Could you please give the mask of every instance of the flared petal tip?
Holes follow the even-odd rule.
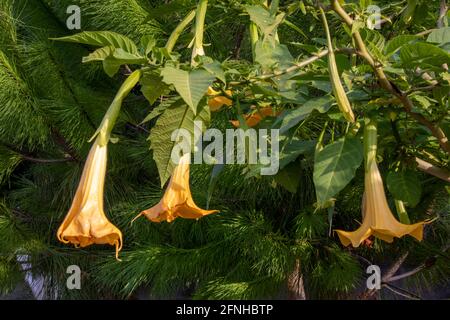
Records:
[[[338,235],[339,239],[343,246],[347,247],[347,246],[351,245],[356,248],[360,246],[360,245],[367,237],[365,238],[359,237],[352,232],[347,232],[343,230],[334,230]]]

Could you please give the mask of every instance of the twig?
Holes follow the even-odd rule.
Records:
[[[437,138],[441,148],[450,154],[450,145],[447,137],[442,129],[424,117],[423,115],[413,112],[413,104],[407,95],[396,87],[387,77],[383,70],[382,65],[375,61],[375,60],[369,52],[359,32],[357,30],[353,32],[353,37],[360,54],[373,69],[381,85],[385,90],[398,97],[403,105],[405,110],[410,116],[430,130],[433,136]],[[342,7],[338,0],[332,0],[332,8],[350,28],[353,25],[354,21]]]
[[[21,154],[21,158],[22,158],[25,160],[32,162],[45,164],[54,163],[72,162],[76,161],[74,158],[70,157],[71,158],[57,159],[41,159],[35,158]]]
[[[444,27],[445,26],[444,19],[445,19],[447,14],[448,8],[446,1],[447,0],[441,0],[440,5],[439,17],[437,23],[437,27],[440,28]]]
[[[411,276],[419,272],[425,268],[426,266],[427,265],[423,264],[418,267],[408,272],[395,276],[393,276],[386,280],[385,282],[388,283],[400,280],[401,279]]]
[[[266,80],[275,77],[282,76],[282,75],[296,71],[324,57],[328,55],[328,49],[324,49],[316,54],[300,62],[296,63],[292,66],[288,68],[283,70],[277,71],[271,74],[267,74],[260,76],[255,77],[250,79],[246,81],[237,81],[228,83],[230,86],[234,86],[244,84],[249,82],[253,82]],[[352,48],[338,48],[333,51],[340,53],[351,54],[358,54],[358,51]]]
[[[3,145],[15,153],[17,153],[23,159],[31,162],[40,163],[52,163],[71,162],[75,162],[78,160],[72,157],[68,157],[61,159],[43,159],[37,158],[30,156],[30,154],[24,151],[19,149],[16,147],[12,145],[7,143],[3,143]]]
[[[289,274],[288,283],[289,299],[292,300],[306,300],[306,294],[304,286],[304,282],[303,275],[301,271],[300,260],[296,258],[294,269],[290,275]]]
[[[409,255],[409,251],[407,251],[407,252],[400,256],[389,269],[384,275],[382,278],[382,282],[388,282],[388,281],[400,268],[408,256]]]

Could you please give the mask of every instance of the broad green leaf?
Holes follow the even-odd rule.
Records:
[[[128,64],[141,64],[146,62],[146,59],[137,54],[132,54],[127,52],[120,48],[115,48],[111,46],[103,47],[98,49],[89,55],[83,58],[82,62],[85,63],[96,61],[103,61],[103,66],[106,73],[111,77],[115,75],[118,71],[121,65]]]
[[[294,161],[301,155],[313,154],[316,145],[316,141],[310,140],[301,140],[297,137],[294,137],[291,139],[286,136],[280,136],[279,147],[280,145],[279,162],[279,170],[281,170]],[[254,165],[249,165],[249,171],[246,175],[247,178],[257,176],[261,173],[261,169],[266,166],[262,164],[258,164]]]
[[[389,172],[386,179],[386,182],[388,189],[397,200],[400,200],[408,204],[409,206],[414,207],[419,203],[421,196],[422,191],[421,186],[420,180],[415,172],[410,170],[404,170],[406,171],[393,172]]]
[[[385,40],[383,35],[379,32],[375,30],[371,30],[364,27],[361,31],[361,36],[363,39],[372,55],[373,55],[380,60],[384,60],[385,58],[383,54],[383,52],[385,45]]]
[[[136,45],[132,40],[125,36],[114,32],[108,31],[85,31],[80,33],[65,37],[55,38],[53,40],[68,42],[78,43],[90,45],[103,47],[107,46],[111,46],[115,48],[120,48],[127,52],[134,54],[138,54],[138,50]]]
[[[434,31],[429,34],[427,38],[427,42],[437,43],[440,44],[444,44],[450,42],[450,27],[444,27],[446,28],[441,28]]]
[[[153,158],[156,163],[160,178],[161,186],[162,188],[169,178],[175,166],[175,165],[171,160],[171,153],[176,141],[171,141],[172,133],[178,129],[186,129],[191,135],[191,143],[195,143],[194,142],[192,137],[194,133],[194,121],[202,121],[205,126],[207,126],[210,120],[210,115],[209,108],[203,107],[196,117],[188,105],[173,105],[166,110],[158,119],[150,134],[149,138],[153,152]]]
[[[207,92],[208,88],[213,82],[215,80],[215,76],[204,70],[185,71],[168,66],[162,70],[161,75],[167,84],[173,84],[177,91],[187,104],[191,107],[192,111],[196,114],[197,105]]]
[[[274,127],[279,127],[281,135],[296,125],[301,121],[307,118],[313,110],[318,110],[321,114],[327,112],[331,107],[335,99],[330,95],[326,95],[318,98],[314,98],[307,101],[304,105],[299,107],[295,109],[285,111],[279,116],[277,121],[274,125]]]
[[[319,206],[323,206],[327,201],[337,195],[353,178],[357,169],[361,165],[363,158],[363,147],[361,143],[357,138],[351,137],[344,137],[326,146],[321,150],[316,153],[315,160],[313,178],[316,190],[317,199]]]
[[[94,61],[102,61],[107,58],[107,57],[112,55],[112,53],[114,50],[114,48],[110,46],[106,46],[98,49],[91,53],[89,55],[82,58],[82,62],[84,63],[88,63]]]
[[[271,15],[269,11],[263,7],[255,5],[256,6],[246,6],[246,10],[250,16],[251,21],[253,21],[261,30],[265,36],[273,36],[277,28],[284,18],[285,14],[280,14],[276,17]]]
[[[207,71],[225,84],[226,84],[226,80],[225,73],[221,66],[221,64],[217,61],[211,61],[213,62],[203,64],[202,67],[203,68]]]
[[[294,137],[284,145],[280,153],[279,166],[282,170],[285,166],[294,161],[301,155],[304,155],[313,153],[316,145],[316,141],[312,140],[301,140],[297,137]],[[284,142],[283,141],[283,137],[280,138],[280,143]]]
[[[119,70],[122,63],[111,57],[108,57],[103,60],[103,68],[105,72],[109,77],[113,77]]]
[[[147,35],[146,35],[142,37],[140,41],[141,46],[146,57],[150,52],[151,52],[156,45],[156,40],[153,36]]]
[[[167,99],[163,101],[148,114],[141,123],[146,123],[159,116],[163,113],[169,108],[182,107],[184,107],[184,100],[178,97],[173,97]]]
[[[256,43],[255,48],[255,61],[261,65],[264,71],[269,71],[273,69],[284,69],[292,65],[293,65],[294,60],[286,45],[278,44],[260,40]],[[293,77],[292,76],[287,77]]]
[[[384,53],[388,56],[390,56],[399,50],[402,46],[411,42],[417,39],[418,39],[418,37],[414,35],[400,35],[396,37],[395,37],[387,42],[385,47],[384,49]]]
[[[165,83],[163,81],[162,77],[156,73],[152,72],[145,72],[141,80],[141,90],[145,97],[151,105],[162,95],[169,90],[169,86]]]

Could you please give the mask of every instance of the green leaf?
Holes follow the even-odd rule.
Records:
[[[203,64],[202,67],[212,75],[214,76],[225,84],[226,84],[226,80],[225,73],[221,66],[221,64],[217,61],[213,60],[212,62]]]
[[[402,46],[411,42],[417,39],[418,39],[418,37],[414,35],[400,35],[396,37],[395,37],[387,42],[385,47],[384,49],[384,53],[388,56],[390,56],[399,50]]]
[[[283,145],[283,149],[280,153],[279,168],[282,169],[290,163],[296,160],[300,155],[305,154],[313,154],[315,149],[316,141],[310,140],[301,140],[297,137],[293,137],[287,144]],[[280,139],[283,143],[283,136],[281,136]]]
[[[158,119],[155,125],[151,131],[149,139],[151,143],[151,148],[153,151],[153,159],[155,160],[158,170],[162,188],[169,178],[175,166],[175,165],[171,160],[171,152],[177,141],[172,141],[171,138],[174,131],[178,129],[186,129],[191,135],[191,142],[194,143],[192,138],[194,133],[194,121],[202,121],[205,126],[207,126],[210,120],[210,115],[209,108],[205,107],[195,116],[190,107],[185,105],[179,105],[179,103],[175,103],[165,111]]]
[[[383,35],[379,32],[375,30],[371,30],[364,27],[361,31],[361,36],[372,54],[377,58],[380,60],[384,59],[383,51],[385,46],[385,40]]]
[[[146,99],[148,100],[151,105],[162,95],[169,90],[169,86],[165,83],[163,81],[162,77],[158,74],[154,72],[146,72],[141,79],[141,90]]]
[[[207,92],[208,87],[212,84],[215,79],[215,77],[205,70],[201,70],[185,71],[168,66],[163,69],[161,73],[164,80],[167,84],[173,84],[180,95],[191,108],[194,114],[196,114],[197,105]]]
[[[387,187],[388,189],[397,200],[400,200],[408,204],[409,206],[414,207],[419,203],[421,196],[422,191],[421,187],[421,183],[416,172],[411,170],[404,170],[406,171],[392,172],[394,171],[389,172],[386,179]]]
[[[330,199],[339,193],[353,178],[357,169],[361,165],[363,158],[363,147],[359,139],[352,137],[344,137],[326,146],[321,150],[316,153],[313,178],[316,190],[317,199],[319,206],[323,205]]]
[[[261,40],[256,43],[255,48],[255,61],[261,65],[264,70],[271,70],[275,68],[281,69],[285,69],[293,64],[294,60],[286,45],[279,44]]]
[[[291,163],[283,169],[278,172],[275,176],[274,178],[276,182],[282,186],[287,190],[292,193],[296,193],[297,190],[299,185],[300,179],[300,177],[301,167],[299,163]]]
[[[450,27],[445,27],[436,30],[430,33],[427,38],[427,42],[437,43],[440,44],[444,44],[450,42]]]
[[[313,110],[317,110],[321,113],[325,113],[331,108],[334,98],[330,95],[326,95],[321,97],[315,98],[309,100],[302,106],[292,110],[287,110],[282,113],[278,118],[273,127],[278,127],[279,124],[280,134],[284,133],[296,125],[301,121],[307,118]]]
[[[105,72],[109,77],[112,77],[119,71],[121,64],[122,63],[113,58],[109,57],[108,57],[103,60],[103,68]]]
[[[136,45],[132,40],[125,36],[114,32],[108,31],[85,31],[80,33],[69,36],[57,38],[53,38],[53,40],[68,42],[78,43],[90,45],[103,47],[107,46],[111,46],[115,48],[120,48],[127,52],[134,54],[138,54],[138,50]]]
[[[145,55],[146,56],[151,52],[156,45],[156,40],[153,36],[147,35],[146,35],[142,37],[140,41],[141,46]]]
[[[119,70],[121,65],[128,64],[141,64],[146,62],[146,59],[141,56],[137,54],[132,54],[127,52],[120,48],[115,48],[111,46],[103,47],[98,49],[89,55],[85,57],[83,57],[82,62],[87,63],[95,61],[103,61],[103,67],[105,72],[111,77],[115,75]]]
[[[408,44],[403,46],[400,51],[400,57],[404,66],[408,68],[414,68],[419,65],[426,66],[435,66],[440,68],[444,63],[450,64],[450,54],[444,50],[430,43],[415,43],[413,44]]]

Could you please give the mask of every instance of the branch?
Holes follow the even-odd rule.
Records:
[[[421,297],[418,296],[406,290],[395,286],[390,284],[385,284],[384,287],[385,287],[396,294],[405,297],[409,299],[416,300],[422,300]]]
[[[392,282],[397,281],[404,278],[411,276],[423,270],[423,269],[427,267],[424,264],[408,272],[395,276],[393,276],[386,280],[385,282]]]
[[[416,157],[415,160],[417,164],[417,168],[422,171],[429,174],[434,176],[444,181],[449,182],[450,182],[450,172],[444,169],[438,167],[432,164],[421,159]]]
[[[45,159],[35,158],[31,156],[30,155],[30,154],[22,150],[21,150],[14,146],[10,144],[6,143],[2,143],[3,145],[15,153],[17,153],[24,160],[37,163],[47,163],[45,164],[52,163],[72,162],[76,162],[78,160],[73,157],[72,156],[61,159]]]
[[[373,69],[381,85],[385,90],[398,97],[403,105],[405,110],[410,116],[429,129],[433,135],[433,136],[437,138],[442,149],[450,155],[450,145],[448,139],[442,129],[430,121],[420,114],[412,112],[413,104],[407,95],[407,94],[398,89],[387,77],[382,67],[372,56],[367,49],[363,40],[359,32],[357,30],[353,32],[353,37],[360,54]],[[332,0],[332,8],[348,26],[352,26],[354,21],[341,6],[338,0]]]
[[[32,162],[45,164],[54,163],[70,162],[74,162],[76,161],[74,158],[70,157],[71,158],[55,159],[43,159],[35,158],[21,154],[20,154],[23,159]]]
[[[304,280],[303,275],[301,271],[300,260],[296,258],[294,269],[288,278],[288,283],[289,299],[292,300],[306,300],[306,294],[304,286]]]

